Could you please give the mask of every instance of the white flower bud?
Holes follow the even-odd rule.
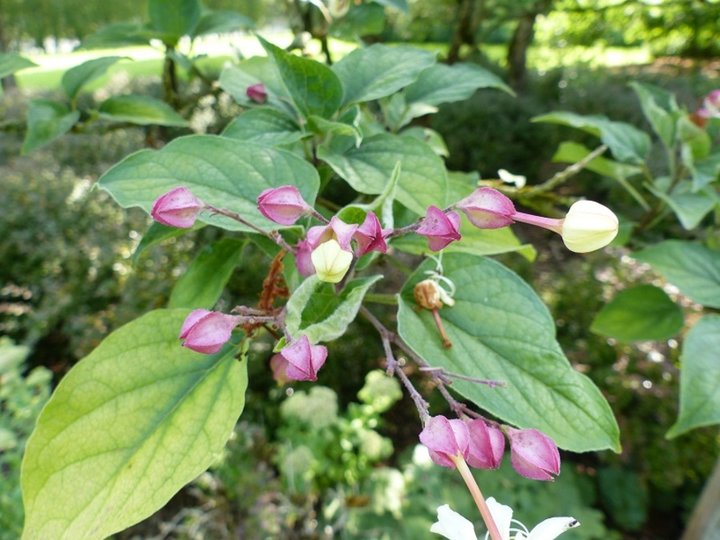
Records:
[[[311,260],[319,280],[331,283],[336,283],[340,282],[347,272],[353,259],[352,253],[341,248],[339,244],[334,238],[319,245],[311,254]]]
[[[609,244],[617,236],[619,224],[617,216],[608,208],[598,203],[591,201],[583,200],[575,203],[571,206],[563,222],[561,234],[566,247],[571,251],[578,253],[585,253],[600,249]]]

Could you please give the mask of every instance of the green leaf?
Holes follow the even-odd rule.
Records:
[[[406,103],[403,93],[396,93],[388,99],[381,102],[381,104],[386,123],[392,132],[396,132],[416,118],[435,113],[439,110],[435,106],[420,102],[416,103]]]
[[[445,142],[441,134],[436,131],[429,128],[417,126],[413,126],[402,131],[400,135],[413,137],[426,143],[433,150],[436,155],[443,157],[449,157],[449,151]]]
[[[99,110],[99,116],[105,119],[116,122],[126,122],[139,125],[158,125],[184,127],[188,125],[187,121],[164,102],[148,96],[132,95],[112,96],[101,104]]]
[[[148,5],[148,10],[151,27],[161,34],[163,42],[169,46],[175,46],[182,36],[191,35],[201,16],[201,7],[198,0],[149,0]]]
[[[330,134],[345,137],[353,137],[356,147],[360,146],[363,137],[361,132],[355,125],[339,121],[330,121],[314,115],[308,118],[308,127],[314,132],[324,137]]]
[[[313,114],[330,119],[339,108],[342,100],[343,89],[340,81],[333,71],[322,63],[288,53],[259,37],[261,43],[267,52],[274,60],[281,78],[299,112],[306,118]]]
[[[677,117],[678,108],[674,95],[660,88],[648,84],[637,82],[631,82],[630,85],[636,93],[640,101],[641,107],[646,118],[667,149],[673,147],[675,136],[675,125]]]
[[[490,255],[513,252],[519,252],[522,256],[531,261],[535,259],[536,253],[535,249],[530,244],[522,244],[517,238],[510,227],[506,227],[498,229],[480,229],[474,226],[462,214],[462,240],[449,244],[442,253],[462,253],[479,256]],[[409,234],[392,240],[392,247],[411,254],[420,255],[433,253],[428,247],[426,238],[416,234]]]
[[[402,169],[396,192],[396,199],[415,213],[424,215],[428,206],[432,204],[442,208],[447,204],[447,173],[442,159],[435,155],[428,145],[414,138],[387,134],[380,134],[365,139],[359,148],[351,148],[343,153],[337,153],[324,146],[319,147],[318,157],[328,163],[338,175],[349,183],[356,191],[366,194],[377,194],[382,193],[397,163],[401,162]]]
[[[284,112],[268,107],[261,107],[245,111],[233,120],[222,132],[223,136],[241,140],[251,141],[262,145],[275,146],[291,144],[306,136],[292,118]]]
[[[24,69],[38,65],[26,58],[15,53],[0,53],[0,79],[1,79],[23,69]]]
[[[632,125],[621,122],[614,122],[603,116],[584,116],[569,112],[558,111],[532,118],[532,122],[541,122],[554,123],[573,127],[597,136],[608,146],[614,157],[620,161],[639,165],[643,164],[645,159],[649,152],[651,144],[649,136],[644,132],[639,130]]]
[[[616,161],[599,156],[588,162],[585,168],[598,174],[619,180],[625,180],[630,177],[640,174],[642,170],[640,167]],[[566,141],[561,143],[556,152],[552,158],[552,162],[567,163],[576,163],[581,160],[592,151],[585,146],[578,143]]]
[[[309,277],[297,288],[288,301],[285,321],[287,331],[291,336],[306,335],[311,343],[326,342],[334,340],[343,335],[349,325],[355,318],[360,308],[364,297],[370,287],[383,277],[379,275],[355,279],[348,282],[342,292],[338,295],[332,286],[319,280],[314,275]]]
[[[709,155],[712,145],[712,141],[706,130],[695,125],[686,115],[681,115],[677,121],[677,129],[678,137],[682,143],[681,149],[683,162],[691,166],[695,161],[704,159]]]
[[[423,71],[415,82],[408,87],[405,92],[406,99],[409,103],[418,102],[434,105],[465,100],[469,98],[480,88],[494,88],[502,90],[510,94],[515,94],[499,77],[489,71],[474,64],[459,63],[451,65],[437,64]]]
[[[435,63],[435,55],[430,52],[407,46],[388,46],[380,44],[375,44],[368,47],[356,49],[334,65],[333,70],[339,78],[344,89],[343,105],[358,102],[369,101],[391,95],[416,80],[422,71]]]
[[[720,253],[707,248],[700,244],[677,240],[667,240],[633,254],[633,257],[650,265],[683,293],[694,301],[709,307],[720,308]]]
[[[716,181],[720,178],[720,152],[717,152],[706,157],[700,160],[694,161],[691,165],[691,172],[693,179],[693,189],[697,191]]]
[[[717,357],[720,346],[720,316],[713,314],[703,316],[688,333],[683,344],[681,360],[680,393],[680,413],[676,422],[667,433],[667,438],[673,438],[697,427],[720,423],[720,364]]]
[[[63,88],[67,96],[72,100],[74,100],[81,88],[85,85],[101,76],[107,71],[109,67],[125,57],[117,56],[110,56],[93,59],[85,62],[66,71],[63,75],[61,82]]]
[[[573,369],[556,342],[553,318],[533,290],[514,273],[492,260],[463,254],[446,254],[443,258],[444,275],[456,285],[455,306],[440,309],[440,317],[453,345],[449,350],[443,347],[431,313],[427,310],[417,311],[413,296],[413,286],[419,281],[426,278],[425,271],[434,268],[434,261],[425,261],[404,286],[399,300],[398,331],[403,340],[430,365],[461,375],[505,382],[506,386],[493,388],[460,379],[453,380],[452,388],[464,397],[504,421],[526,428],[536,428],[546,433],[562,448],[577,452],[605,449],[620,450],[618,428],[609,405],[591,380]]]
[[[49,143],[70,131],[79,119],[81,114],[77,111],[70,111],[64,104],[50,100],[39,99],[30,101],[27,114],[27,130],[22,147],[22,153],[26,154],[39,148]]]
[[[140,256],[146,249],[170,239],[184,235],[191,231],[196,230],[205,226],[202,222],[196,222],[192,228],[188,229],[184,229],[167,226],[157,222],[153,221],[150,225],[135,249],[131,257],[132,266],[136,266]]]
[[[142,520],[164,505],[181,487],[199,475],[218,458],[243,408],[247,383],[246,363],[235,360],[232,350],[212,356],[198,354],[180,346],[177,336],[188,310],[160,310],[151,312],[113,332],[88,356],[75,365],[63,378],[42,413],[27,446],[22,468],[21,479],[26,516],[23,539],[59,539],[104,538]]]
[[[213,307],[220,297],[224,288],[241,259],[247,241],[234,238],[224,238],[203,248],[174,286],[168,302],[168,308],[200,308],[209,309]]]
[[[694,192],[689,182],[684,182],[677,184],[669,195],[667,191],[670,185],[670,179],[666,176],[655,181],[655,186],[648,186],[649,190],[656,196],[665,201],[673,211],[684,228],[690,230],[698,226],[703,219],[719,202],[718,197],[714,189],[707,187]]]
[[[669,297],[662,289],[651,285],[639,285],[621,291],[607,304],[599,312],[592,323],[591,330],[596,333],[626,342],[646,340],[661,340],[669,338],[677,334],[682,328],[684,323],[682,310]]]
[[[224,10],[222,11],[213,11],[203,14],[193,31],[193,36],[197,36],[209,34],[215,34],[233,32],[240,30],[246,30],[254,28],[254,22],[249,18],[237,12]]]
[[[99,181],[99,186],[109,192],[122,207],[139,206],[149,212],[156,198],[177,186],[185,186],[206,203],[236,212],[249,222],[264,230],[273,230],[281,227],[263,217],[257,209],[257,196],[265,189],[289,184],[296,185],[308,204],[313,204],[319,188],[319,178],[316,169],[302,159],[286,151],[218,136],[206,135],[195,135],[175,139],[160,150],[142,150],[127,157],[104,174]],[[248,227],[226,217],[202,213],[199,218],[203,222],[231,230],[251,231]]]

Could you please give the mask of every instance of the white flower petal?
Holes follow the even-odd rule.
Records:
[[[438,521],[432,525],[430,531],[441,535],[450,540],[477,540],[472,522],[453,510],[446,504],[437,508],[438,517]]]
[[[566,531],[572,528],[579,526],[580,524],[577,520],[571,517],[555,517],[544,520],[531,530],[527,540],[553,540]]]
[[[510,540],[510,530],[513,511],[511,507],[498,503],[493,497],[489,497],[486,501],[491,514],[501,536],[502,540]]]

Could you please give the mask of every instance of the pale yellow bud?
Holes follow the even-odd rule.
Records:
[[[347,272],[351,264],[353,257],[352,253],[341,248],[339,244],[335,239],[331,239],[318,246],[311,254],[311,260],[319,280],[331,283],[337,283],[341,281]]]
[[[583,200],[575,203],[571,206],[563,222],[561,233],[563,241],[569,250],[578,253],[585,253],[600,249],[609,244],[617,236],[619,224],[617,216],[608,208],[598,203],[591,201]]]

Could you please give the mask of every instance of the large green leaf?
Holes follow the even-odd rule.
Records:
[[[131,95],[111,96],[99,106],[99,116],[108,120],[119,122],[126,122],[141,125],[158,125],[184,127],[188,125],[187,121],[176,112],[166,103],[150,96]]]
[[[507,422],[526,428],[536,428],[548,434],[562,448],[578,452],[605,449],[620,450],[618,428],[610,408],[601,393],[588,378],[573,369],[556,341],[554,323],[548,311],[532,289],[514,273],[492,260],[463,254],[448,254],[443,257],[444,275],[453,281],[457,289],[455,306],[441,309],[440,316],[453,345],[449,350],[443,347],[431,313],[427,310],[417,311],[413,296],[413,286],[419,281],[426,278],[425,271],[434,268],[435,262],[428,261],[420,266],[402,290],[398,318],[398,330],[403,340],[430,365],[463,375],[505,382],[506,386],[493,388],[460,379],[454,380],[451,388],[483,409]]]
[[[408,46],[399,46],[395,47],[379,44],[375,44],[369,47],[356,49],[333,66],[333,70],[339,78],[344,89],[343,104],[368,101],[391,95],[416,80],[422,71],[426,69],[436,61],[432,53]]]
[[[38,65],[26,58],[15,53],[0,53],[0,79],[1,79],[23,69],[24,69]]]
[[[100,187],[110,193],[122,207],[139,206],[149,212],[156,198],[177,186],[185,186],[206,203],[237,212],[246,220],[265,231],[282,227],[263,217],[257,209],[257,197],[263,190],[288,184],[296,185],[307,202],[313,204],[319,188],[318,172],[304,160],[286,151],[218,136],[196,135],[175,139],[160,150],[142,150],[129,156],[105,173],[99,180]],[[226,229],[250,231],[247,227],[226,217],[201,213],[200,220]]]
[[[181,347],[177,337],[187,310],[160,310],[151,312],[110,334],[95,351],[78,363],[62,380],[40,416],[26,449],[21,476],[26,518],[23,538],[69,540],[107,537],[145,518],[161,507],[184,485],[196,477],[218,458],[243,408],[247,382],[246,363],[235,360],[231,351],[211,356],[202,355]]]
[[[355,318],[360,308],[363,298],[371,286],[383,277],[379,275],[355,279],[347,283],[342,292],[338,295],[332,286],[319,280],[314,275],[307,278],[295,291],[287,303],[285,322],[287,331],[291,336],[306,335],[311,343],[326,342],[336,339],[344,334],[348,326]]]
[[[592,324],[591,331],[626,342],[644,340],[662,340],[676,335],[683,327],[683,313],[679,306],[673,302],[663,290],[651,285],[639,285],[621,291],[607,304],[597,314]]]
[[[343,153],[336,152],[327,147],[321,146],[318,153],[319,157],[330,165],[337,174],[345,180],[358,192],[368,194],[377,194],[382,193],[393,172],[397,163],[401,162],[401,172],[395,199],[419,215],[424,215],[428,206],[432,204],[442,208],[447,204],[447,172],[443,162],[426,143],[411,137],[388,134],[379,134],[364,140],[359,148],[352,147]]]
[[[720,351],[720,316],[713,314],[702,317],[693,327],[687,335],[683,344],[681,360],[680,395],[680,411],[678,419],[666,435],[672,438],[696,427],[720,423],[720,362],[718,362],[718,351]]]
[[[117,56],[108,56],[90,60],[83,63],[70,69],[64,73],[61,82],[62,86],[67,96],[73,101],[80,90],[84,85],[101,76],[108,70],[108,68],[125,57]]]
[[[259,38],[266,51],[274,60],[280,75],[296,107],[305,118],[311,115],[316,115],[326,118],[332,117],[342,102],[343,88],[339,79],[331,69],[320,62],[288,53],[263,39]]]
[[[203,248],[174,286],[168,302],[168,308],[202,308],[209,309],[214,306],[235,269],[240,261],[246,242],[236,238],[224,238]]]
[[[699,244],[677,240],[667,240],[639,251],[633,255],[636,259],[649,264],[672,284],[678,287],[683,294],[689,297],[694,301],[709,307],[720,308],[720,253]]]
[[[240,140],[252,141],[259,144],[273,146],[290,144],[302,139],[305,135],[294,120],[287,114],[268,106],[248,110],[236,117],[224,130],[221,135]]]
[[[651,145],[650,137],[644,132],[629,124],[612,121],[603,116],[584,116],[569,112],[558,111],[532,118],[534,122],[544,122],[560,124],[576,128],[597,136],[608,146],[614,157],[620,161],[639,165],[643,164],[649,152]]]
[[[406,99],[409,103],[420,102],[432,105],[465,100],[473,95],[475,91],[481,88],[497,88],[512,94],[512,90],[498,77],[489,71],[474,64],[459,63],[451,65],[437,64],[423,71],[415,82],[406,89]]]
[[[30,101],[27,114],[27,130],[22,147],[22,153],[26,154],[51,142],[69,131],[80,118],[80,113],[76,111],[70,111],[64,104],[50,100],[39,99]]]
[[[199,0],[149,0],[148,5],[148,9],[151,27],[161,34],[163,42],[168,45],[175,46],[182,36],[191,34],[200,19],[202,12]]]

